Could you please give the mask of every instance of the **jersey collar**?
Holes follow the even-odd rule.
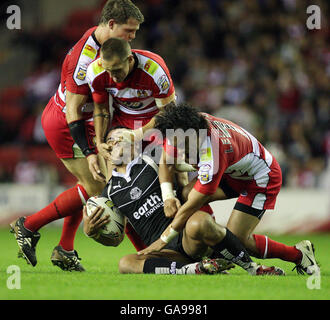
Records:
[[[130,181],[131,180],[130,175],[131,170],[134,165],[138,163],[139,159],[141,159],[141,155],[140,155],[137,157],[129,163],[128,163],[126,167],[126,171],[125,174],[120,173],[115,169],[113,169],[112,174],[113,176],[118,177],[124,178],[126,181]]]
[[[91,35],[96,44],[100,49],[101,47],[101,45],[98,41],[95,35],[95,29],[92,33],[92,35]]]

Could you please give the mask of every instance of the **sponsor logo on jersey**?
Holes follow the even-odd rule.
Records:
[[[140,98],[145,98],[149,96],[148,92],[144,90],[140,89],[137,89],[137,97]]]
[[[163,207],[163,202],[161,198],[157,193],[154,193],[148,197],[145,201],[142,206],[140,206],[138,210],[133,213],[134,218],[137,220],[138,220],[143,216],[148,217],[153,214],[156,210],[162,207]]]
[[[137,110],[135,109],[140,109],[144,106],[143,103],[144,102],[133,102],[119,101],[118,103],[123,106],[130,109]]]
[[[98,60],[97,60],[92,63],[92,67],[94,75],[98,75],[100,73],[104,71],[104,70],[101,63],[100,59]]]
[[[82,54],[94,60],[96,58],[97,54],[97,50],[91,46],[87,44],[84,48]]]
[[[120,188],[121,188],[121,185],[119,181],[118,185],[114,186],[113,185],[113,190]]]
[[[82,81],[84,81],[86,77],[87,70],[84,69],[80,67],[77,73],[77,74],[76,78]]]
[[[149,59],[146,63],[144,67],[144,70],[148,73],[153,76],[155,74],[159,67],[159,65],[153,61]]]
[[[142,194],[142,190],[140,188],[136,187],[134,187],[130,192],[130,196],[132,200],[136,200],[140,198]]]
[[[203,161],[208,161],[212,159],[212,155],[211,148],[207,147],[209,148],[205,148],[201,149],[200,154],[200,160]]]

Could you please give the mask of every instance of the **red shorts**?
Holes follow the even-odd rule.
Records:
[[[66,115],[55,102],[52,97],[43,112],[41,121],[44,132],[48,142],[50,146],[55,152],[58,158],[62,159],[67,158],[80,158],[84,157],[81,151],[72,138],[70,132],[66,119]],[[93,139],[95,135],[93,121],[86,120],[86,129],[88,130],[89,144],[93,146]]]
[[[257,216],[261,214],[261,216],[266,209],[274,209],[277,196],[280,190],[282,183],[282,176],[281,169],[274,157],[272,164],[270,167],[271,170],[268,174],[268,182],[266,187],[261,187],[257,185],[255,180],[246,181],[231,178],[229,175],[224,174],[221,180],[220,186],[228,196],[228,190],[232,190],[232,195],[229,197],[235,197],[234,193],[237,193],[238,198],[235,209]]]

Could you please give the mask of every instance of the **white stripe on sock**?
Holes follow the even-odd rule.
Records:
[[[265,236],[265,249],[263,258],[266,259],[267,258],[268,248],[268,238],[269,237]]]
[[[79,186],[77,186],[78,192],[81,199],[83,205],[86,205],[86,201],[89,199],[85,199],[84,195],[83,195],[82,191],[81,191]]]

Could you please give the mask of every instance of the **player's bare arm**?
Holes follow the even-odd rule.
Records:
[[[155,99],[156,104],[159,109],[161,110],[168,105],[172,103],[175,103],[176,99],[176,95],[174,91],[170,96],[163,98],[159,98]]]
[[[175,169],[174,163],[172,164],[167,164],[169,161],[168,156],[164,150],[160,159],[159,168],[159,180],[162,192],[162,197],[164,204],[164,212],[166,216],[170,218],[174,217],[181,205],[180,201],[175,195],[173,189],[173,183],[174,179]]]
[[[69,91],[66,91],[66,118],[68,123],[82,119],[83,114],[82,113],[82,107],[86,104],[88,97],[89,96],[78,94],[76,94]]]
[[[67,110],[66,115],[66,119],[69,126],[71,135],[86,157],[88,162],[89,168],[95,180],[102,182],[105,182],[105,178],[100,169],[96,153],[94,149],[89,146],[85,128],[85,121],[83,117],[82,107],[87,103],[88,96],[74,93],[67,91],[66,96],[66,104]]]
[[[194,189],[192,189],[189,194],[188,196],[188,200],[181,206],[176,215],[171,225],[173,229],[179,232],[184,228],[187,221],[193,213],[197,211],[203,206],[207,203],[209,202],[211,196],[203,194]]]
[[[156,98],[155,101],[157,106],[159,110],[159,112],[162,112],[166,106],[172,103],[175,103],[176,99],[176,96],[174,91],[173,94],[168,97],[164,98]],[[142,139],[144,134],[150,130],[154,129],[155,125],[155,117],[153,117],[146,125],[139,129],[133,131],[134,135],[140,139]]]
[[[174,91],[173,94],[168,97],[164,98],[156,98],[155,101],[160,113],[168,104],[175,103],[176,99],[176,96]],[[154,129],[155,125],[155,117],[154,117],[144,126],[143,126],[139,132],[142,134],[141,139],[142,139],[144,134],[149,130]],[[138,134],[136,130],[133,132],[136,134]]]
[[[145,133],[155,128],[155,117],[153,117],[147,124],[140,128],[135,130],[131,131],[124,132],[124,138],[133,141],[133,138],[136,142],[138,140],[142,140]],[[159,112],[162,112],[166,106],[172,103],[175,103],[176,99],[176,96],[174,91],[169,97],[163,98],[156,98],[155,101],[157,106],[159,110]]]
[[[109,152],[109,147],[104,141],[106,133],[109,123],[110,119],[109,104],[107,103],[100,104],[98,103],[94,103],[94,111],[93,115],[94,121],[94,125],[96,137],[96,145],[98,149],[98,151],[105,159],[109,161],[111,160]]]

